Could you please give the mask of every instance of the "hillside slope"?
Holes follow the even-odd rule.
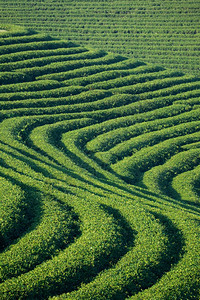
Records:
[[[199,63],[200,43],[200,4],[198,0],[167,0],[163,1],[157,0],[114,0],[110,1],[100,0],[72,0],[31,0],[27,1],[23,0],[0,0],[0,22],[22,25],[33,28],[39,31],[49,33],[54,36],[65,38],[69,38],[76,43],[118,53],[126,56],[128,55],[149,63],[150,62],[169,68],[174,68],[184,72],[193,74],[200,75]]]
[[[0,299],[11,299],[150,299],[162,300],[200,299],[200,250],[199,164],[200,158],[200,78],[174,71],[102,51],[84,48],[69,41],[64,41],[20,28],[5,26],[6,31],[0,33],[0,168],[0,268]]]

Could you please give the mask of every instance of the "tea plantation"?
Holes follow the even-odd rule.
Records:
[[[105,0],[0,0],[0,22],[5,23],[9,23],[33,28],[40,32],[45,32],[51,34],[52,36],[66,38],[84,46],[102,49],[138,59],[148,63],[156,63],[167,68],[182,70],[182,71],[200,76],[199,58],[200,48],[200,4],[199,0],[112,0],[109,1]]]
[[[73,299],[107,300],[111,299],[154,300],[200,299],[200,104],[200,78],[174,70],[168,69],[102,50],[77,45],[70,40],[55,39],[44,33],[39,33],[21,27],[1,25],[0,30],[0,254],[0,299]],[[8,7],[14,1],[6,1]]]

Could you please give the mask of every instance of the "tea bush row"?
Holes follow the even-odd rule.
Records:
[[[65,55],[76,54],[88,51],[88,50],[83,47],[77,47],[79,46],[66,48],[65,47],[61,48],[58,45],[58,48],[53,49],[49,50],[48,48],[44,50],[40,50],[34,51],[36,50],[22,51],[14,53],[4,54],[0,56],[0,62],[1,64],[5,63],[9,63],[14,62],[25,60],[39,58],[43,58],[51,56]]]
[[[0,232],[0,244],[1,249],[11,243],[13,239],[19,237],[23,231],[28,222],[27,216],[27,210],[26,197],[24,191],[17,185],[12,183],[8,180],[1,176],[0,179],[0,186],[1,198],[0,209],[1,213]],[[29,215],[30,218],[30,212]]]
[[[148,148],[144,148],[129,157],[126,157],[118,162],[112,166],[113,170],[124,177],[131,178],[132,182],[139,180],[139,176],[146,171],[153,167],[157,165],[162,164],[173,155],[177,154],[180,150],[180,146],[186,144],[186,143],[195,141],[199,139],[199,131],[198,133],[199,127],[198,122],[190,122],[192,123],[185,128],[182,124],[183,129],[182,133],[180,131],[177,137],[173,137],[170,139],[148,147]],[[182,136],[178,136],[180,134],[186,134]],[[149,150],[147,154],[147,149]]]
[[[181,113],[183,108],[181,106],[180,114],[170,117],[170,113],[178,110],[178,107],[171,106],[168,111],[168,115],[161,119],[159,109],[156,113],[154,110],[155,121],[144,122],[130,126],[127,125],[125,128],[120,128],[97,136],[97,137],[87,144],[87,150],[95,152],[103,151],[107,151],[112,148],[117,144],[130,139],[137,136],[151,132],[159,131],[159,134],[163,128],[174,126],[178,124],[189,122],[196,120],[198,120],[199,116],[199,110]],[[134,120],[133,123],[137,123]],[[158,113],[158,116],[155,114]],[[175,127],[172,128],[175,130]]]
[[[78,232],[78,223],[76,215],[70,211],[70,208],[60,203],[56,200],[49,196],[38,196],[42,199],[35,204],[37,208],[35,217],[23,236],[13,245],[3,253],[0,255],[1,259],[0,266],[1,267],[0,278],[1,282],[13,277],[16,277],[33,269],[39,264],[49,259],[59,251],[65,247],[71,242],[73,241],[74,237]],[[22,211],[20,215],[23,215]],[[36,196],[37,192],[35,192]]]
[[[199,203],[199,189],[198,185],[199,181],[199,166],[198,166],[193,169],[194,170],[184,172],[180,174],[179,174],[174,178],[173,179],[172,184],[172,188],[179,194],[181,199],[185,201],[192,201],[196,203]]]
[[[71,42],[67,41],[55,40],[49,40],[49,37],[48,36],[44,36],[44,41],[41,40],[36,42],[24,43],[17,44],[5,45],[0,46],[0,54],[6,54],[15,53],[23,51],[27,51],[34,50],[34,51],[41,50],[49,49],[64,48],[75,47],[75,44]]]
[[[91,203],[86,203],[82,204],[82,213],[85,212],[83,218],[83,225],[82,229],[83,233],[77,241],[64,250],[59,252],[56,256],[40,265],[36,266],[34,270],[28,272],[19,277],[13,278],[1,284],[1,299],[12,299],[15,297],[38,297],[46,297],[52,294],[64,291],[67,287],[69,290],[74,288],[83,281],[93,276],[106,267],[107,264],[118,257],[123,250],[123,231],[118,224],[118,221],[111,215],[107,213],[96,204],[92,204],[92,200]]]
[[[98,51],[92,50],[94,51],[87,51],[79,53],[75,53],[64,55],[55,55],[39,58],[24,59],[20,61],[0,64],[0,67],[2,71],[12,71],[14,70],[28,68],[40,66],[44,66],[52,63],[69,61],[78,60],[99,58],[105,56],[105,51],[97,50]]]
[[[74,70],[69,70],[66,72],[62,72],[54,74],[50,74],[46,75],[38,76],[37,79],[51,79],[60,81],[61,80],[65,80],[79,77],[83,78],[87,76],[95,74],[100,72],[114,70],[127,70],[136,68],[138,66],[146,66],[146,64],[142,62],[140,62],[134,59],[126,59],[121,56],[112,55],[112,57],[116,59],[112,61],[104,64],[96,65],[96,64],[89,66],[83,66]],[[160,69],[159,67],[156,68]]]
[[[162,194],[173,195],[173,191],[170,188],[172,184],[173,178],[178,176],[179,174],[187,172],[192,169],[199,165],[199,159],[200,149],[191,149],[193,150],[184,151],[179,153],[175,155],[164,164],[160,166],[155,167],[149,171],[145,173],[143,179],[143,183],[151,190],[158,193]],[[177,183],[175,191],[179,194],[179,187]],[[192,198],[188,197],[188,200],[192,201]]]

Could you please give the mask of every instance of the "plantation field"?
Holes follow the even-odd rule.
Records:
[[[200,78],[174,70],[101,50],[77,45],[70,40],[55,39],[43,33],[38,33],[21,27],[1,25],[0,44],[0,217],[0,299],[75,299],[106,300],[110,299],[157,300],[200,299],[200,118]]]
[[[32,28],[40,32],[45,32],[57,37],[67,38],[78,44],[85,46],[102,49],[138,59],[142,61],[154,63],[171,69],[175,69],[200,76],[199,62],[200,44],[200,5],[199,0],[167,0],[163,1],[157,0],[113,0],[109,1],[101,0],[94,0],[90,1],[84,0],[31,0],[27,1],[23,0],[0,0],[0,22],[21,25]]]

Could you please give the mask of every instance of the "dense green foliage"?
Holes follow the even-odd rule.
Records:
[[[0,0],[0,22],[5,23],[17,24],[33,28],[38,31],[47,33],[57,37],[67,38],[79,44],[134,57],[145,62],[157,63],[162,66],[178,69],[188,73],[200,75],[199,62],[200,40],[200,11],[199,0],[109,0],[111,1],[100,0]],[[21,37],[16,43],[23,43],[27,41],[29,37]],[[12,38],[7,42],[12,44]]]
[[[111,299],[156,300],[172,300],[199,299],[200,295],[200,171],[200,79],[191,75],[187,75],[113,54],[84,48],[68,41],[62,41],[21,28],[5,26],[6,31],[0,33],[0,171],[0,299],[60,299],[107,300]]]

